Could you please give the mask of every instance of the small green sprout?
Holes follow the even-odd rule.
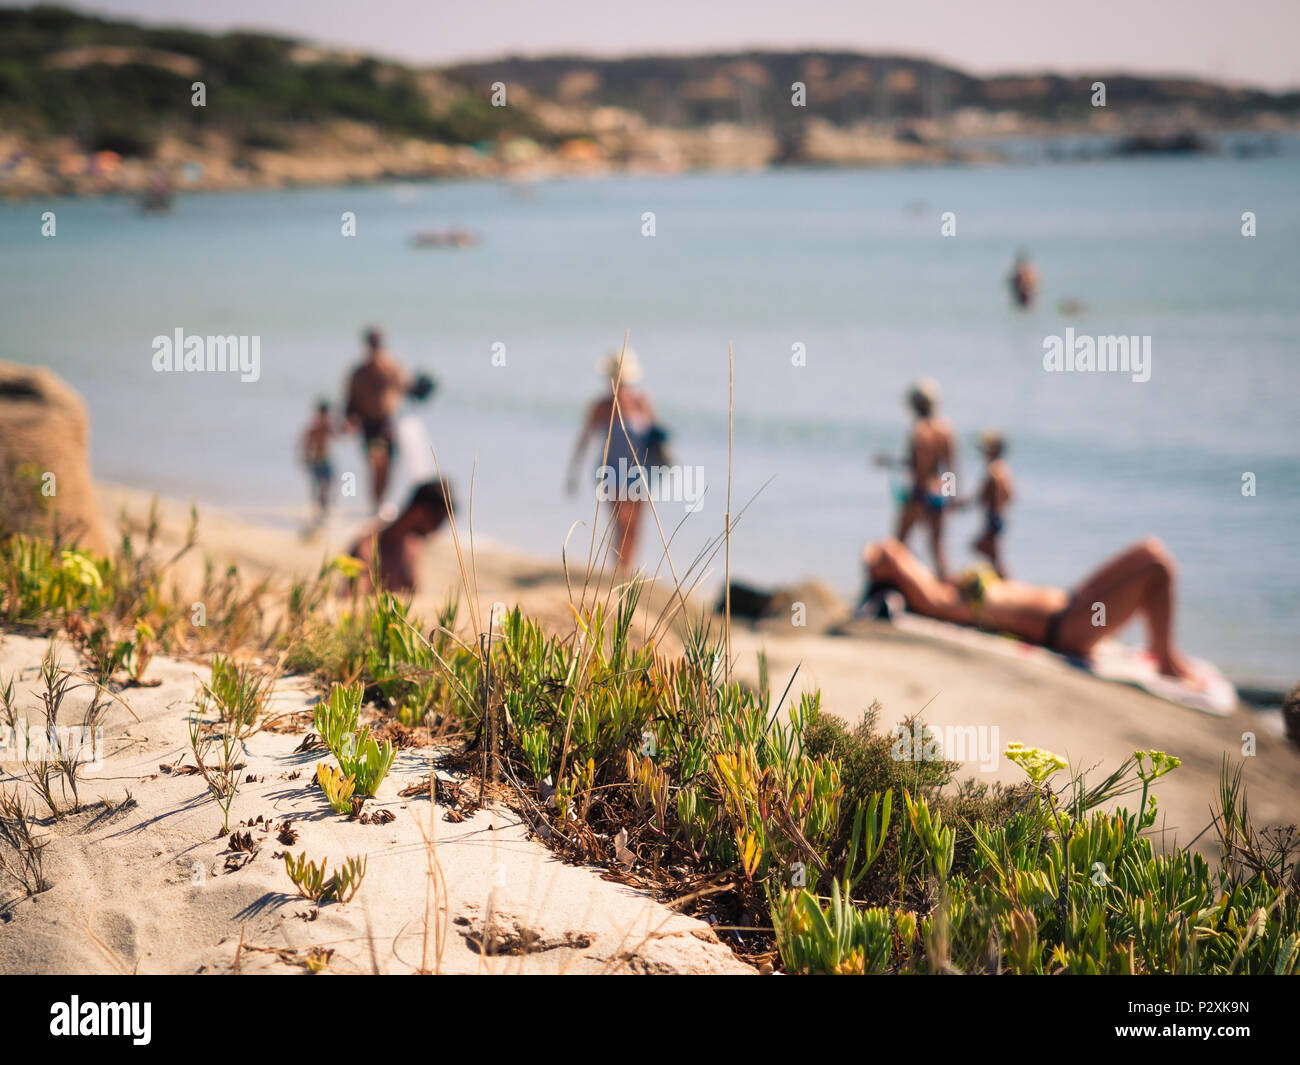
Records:
[[[357,730],[363,691],[361,685],[346,686],[335,684],[328,699],[317,704],[314,714],[314,727],[336,758],[343,775],[352,779],[358,795],[371,798],[390,769],[395,755],[391,740],[386,740],[381,748],[370,734],[369,725]]]
[[[352,777],[344,775],[341,771],[322,762],[318,764],[316,778],[331,808],[338,814],[349,814],[352,810],[353,797],[355,783]]]
[[[287,874],[302,896],[321,904],[333,901],[345,904],[352,899],[359,889],[366,873],[366,859],[362,856],[349,857],[340,869],[331,875],[326,876],[327,860],[322,860],[319,865],[308,860],[304,851],[296,859],[286,851],[284,857]]]

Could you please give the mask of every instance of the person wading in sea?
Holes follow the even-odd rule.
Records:
[[[1011,273],[1007,279],[1015,302],[1020,309],[1027,309],[1033,305],[1038,285],[1038,274],[1027,253],[1022,251],[1018,254]]]

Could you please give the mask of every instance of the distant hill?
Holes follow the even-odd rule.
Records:
[[[86,150],[147,157],[165,133],[192,139],[212,130],[252,149],[289,147],[286,131],[342,120],[363,123],[381,132],[462,145],[524,134],[546,145],[583,130],[580,125],[595,107],[615,107],[637,114],[653,126],[692,128],[726,121],[779,128],[812,116],[842,127],[863,119],[941,118],[964,108],[1014,112],[1037,119],[1066,122],[1088,117],[1092,81],[1106,81],[1109,107],[1115,113],[1189,111],[1206,121],[1234,123],[1265,111],[1300,116],[1300,92],[1278,95],[1194,81],[1112,75],[1067,78],[1048,74],[981,78],[923,59],[826,51],[773,52],[609,59],[576,57],[508,58],[439,70],[423,69],[265,34],[212,34],[176,27],[146,27],[49,6],[0,9],[0,124],[30,136],[71,135]],[[499,80],[519,90],[508,108],[491,107],[488,87]],[[210,106],[191,107],[190,85],[205,81]],[[806,107],[798,112],[790,106],[791,83],[807,85]]]
[[[1276,94],[1184,79],[1138,77],[1101,71],[1085,77],[1028,74],[979,78],[945,65],[918,58],[825,51],[725,53],[682,57],[589,58],[585,57],[511,58],[456,66],[449,72],[474,82],[499,81],[523,85],[538,96],[569,104],[600,103],[632,109],[656,123],[692,125],[790,115],[791,84],[801,81],[807,89],[805,113],[842,125],[864,118],[939,118],[963,108],[1014,112],[1036,119],[1063,122],[1088,118],[1094,81],[1105,82],[1108,108],[1119,113],[1191,110],[1206,121],[1233,122],[1267,111],[1293,116],[1300,113],[1300,92]]]

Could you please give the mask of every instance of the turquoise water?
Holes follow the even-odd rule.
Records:
[[[95,474],[289,523],[305,517],[307,495],[294,444],[315,395],[337,394],[365,323],[382,322],[398,357],[439,377],[439,396],[420,412],[443,466],[465,495],[476,466],[474,529],[482,536],[555,558],[572,521],[591,518],[592,505],[562,495],[564,467],[582,409],[598,389],[593,363],[629,331],[681,463],[703,466],[709,493],[673,540],[679,572],[722,526],[727,474],[727,343],[736,354],[734,500],[751,503],[735,530],[732,574],[758,584],[819,575],[848,596],[857,592],[859,547],[893,524],[887,480],[866,459],[902,440],[904,385],[924,373],[943,383],[945,409],[963,436],[962,475],[979,474],[972,436],[987,424],[1005,429],[1019,494],[1005,542],[1009,565],[1020,578],[1070,585],[1111,550],[1148,533],[1163,537],[1182,564],[1181,641],[1246,682],[1280,685],[1295,681],[1300,633],[1300,468],[1297,457],[1300,224],[1296,155],[1246,160],[1207,158],[960,169],[783,172],[538,183],[526,196],[498,183],[448,183],[183,197],[170,217],[144,217],[120,200],[0,205],[0,298],[6,358],[53,367],[83,393],[92,414]],[[261,379],[152,372],[152,338],[181,327],[188,333],[260,335]],[[1078,333],[1152,336],[1152,379],[1043,372],[1043,339],[1070,326]],[[1029,248],[1044,278],[1039,309],[1024,315],[1011,310],[1002,279],[1017,248]],[[411,248],[415,230],[465,224],[483,235],[479,247],[455,252]],[[963,562],[978,519],[968,511],[954,521],[950,551]],[[360,470],[358,445],[347,439],[337,446],[336,466]],[[1066,297],[1086,303],[1084,314],[1064,319],[1055,308]],[[58,237],[40,237],[40,213],[56,210]],[[956,212],[957,236],[940,237],[939,214]],[[340,236],[342,211],[356,212],[358,236]],[[1257,214],[1259,236],[1242,238],[1240,215]],[[669,529],[686,516],[679,503],[661,508]],[[1258,495],[1242,497],[1242,473],[1256,474]],[[656,236],[640,235],[645,211],[655,212]],[[793,344],[805,345],[806,366],[791,365]],[[491,364],[495,343],[505,344],[506,366]]]

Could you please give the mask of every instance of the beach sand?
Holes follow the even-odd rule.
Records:
[[[318,761],[331,759],[321,750],[296,753],[310,719],[294,732],[257,732],[246,744],[230,825],[235,836],[246,832],[253,850],[238,850],[219,832],[222,818],[201,777],[184,769],[193,765],[185,721],[202,667],[158,658],[148,671],[159,687],[129,689],[107,715],[102,765],[87,769],[80,789],[85,808],[52,828],[43,859],[50,890],[28,898],[7,883],[0,897],[0,973],[218,973],[304,970],[308,959],[330,950],[326,965],[334,972],[615,972],[716,973],[749,972],[701,921],[675,914],[632,888],[600,879],[598,871],[562,863],[528,835],[518,816],[499,805],[449,824],[443,802],[431,810],[428,794],[402,797],[403,788],[429,781],[431,748],[403,748],[365,813],[390,812],[392,821],[363,823],[333,814],[319,791],[308,787]],[[367,873],[350,902],[319,905],[297,894],[280,856],[285,850],[337,868],[350,856],[365,856]],[[0,671],[17,673],[19,693],[38,687],[37,669],[47,641],[9,635],[0,649]],[[273,710],[289,714],[315,701],[305,682],[289,680],[277,688]],[[67,699],[75,721],[89,694],[84,688]],[[75,668],[74,656],[65,648],[63,664]]]
[[[429,775],[428,749],[404,748],[371,808],[391,810],[393,822],[363,825],[334,816],[308,781],[322,753],[294,754],[308,723],[295,732],[260,732],[248,741],[246,773],[231,814],[231,827],[249,831],[256,853],[250,860],[217,835],[222,818],[199,777],[166,770],[188,752],[184,721],[204,666],[158,659],[146,674],[163,685],[124,693],[134,715],[115,705],[107,720],[105,765],[87,779],[85,794],[97,804],[54,827],[45,855],[51,890],[28,900],[7,884],[0,900],[0,972],[203,972],[303,970],[313,951],[334,950],[327,963],[333,971],[507,971],[749,972],[702,922],[677,915],[629,886],[601,879],[598,870],[561,863],[502,805],[450,824],[425,796],[399,797],[400,788]],[[823,709],[853,723],[878,699],[882,730],[923,709],[929,726],[981,726],[995,752],[1013,741],[1044,747],[1104,774],[1137,749],[1156,748],[1179,756],[1184,764],[1156,785],[1165,832],[1156,845],[1215,850],[1209,812],[1223,758],[1243,763],[1256,827],[1296,820],[1300,810],[1300,752],[1261,729],[1258,717],[1243,709],[1228,718],[1209,717],[1080,672],[956,646],[874,623],[851,623],[840,636],[769,623],[732,626],[732,653],[737,677],[757,684],[757,653],[764,652],[778,693],[798,669],[787,706],[803,690],[820,689]],[[198,547],[176,570],[182,588],[199,577],[203,557],[237,563],[246,577],[306,575],[343,549],[356,528],[340,528],[328,543],[204,510]],[[484,617],[494,601],[519,606],[548,626],[572,628],[565,574],[558,562],[548,563],[477,543],[473,559]],[[349,855],[367,855],[367,876],[354,901],[320,907],[295,895],[278,853],[286,849],[336,864]],[[415,612],[428,618],[462,582],[452,537],[442,533],[423,554]],[[30,693],[45,642],[10,634],[0,644],[0,670],[20,672],[19,693]],[[150,497],[133,489],[100,485],[101,504],[111,522],[123,508],[142,523]],[[1003,758],[983,768],[973,751],[957,776],[1014,782],[1020,772]],[[161,543],[180,544],[187,520],[187,505],[163,500]],[[312,700],[305,679],[285,678],[276,692],[281,710],[304,707]],[[499,951],[530,945],[523,953],[484,953],[477,947],[490,916]],[[656,589],[641,612],[650,619],[671,599],[668,589]],[[289,846],[277,838],[286,819],[299,837]],[[1256,754],[1241,758],[1246,732],[1256,733]],[[441,869],[438,891],[429,892],[431,860]],[[569,548],[586,560],[586,540]],[[679,643],[670,637],[659,643],[670,654]]]

